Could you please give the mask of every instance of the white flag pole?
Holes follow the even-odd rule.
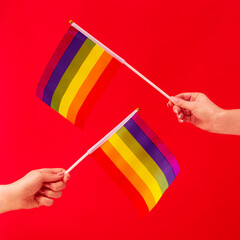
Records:
[[[79,163],[89,155],[99,148],[103,143],[104,143],[114,134],[127,122],[139,111],[139,108],[138,108],[135,110],[120,123],[106,135],[92,147],[78,160],[65,172],[65,174],[69,173],[72,169],[76,167]]]
[[[151,86],[159,92],[168,99],[170,100],[170,96],[167,94],[161,89],[147,78],[139,72],[129,64],[122,58],[107,47],[91,35],[71,20],[69,21],[72,27],[73,27],[82,33],[91,40],[101,47],[110,54],[131,70],[145,81]]]
[[[169,95],[166,93],[156,85],[143,75],[130,65],[126,62],[124,64],[135,73],[150,85],[164,96],[168,99],[171,100]]]

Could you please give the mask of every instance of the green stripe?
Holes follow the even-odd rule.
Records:
[[[67,89],[72,80],[83,63],[93,48],[96,44],[92,41],[90,39],[86,39],[86,40],[81,47],[77,53],[67,69],[61,79],[53,95],[51,103],[51,107],[57,111],[59,111],[59,108],[61,100]]]
[[[168,183],[165,176],[162,171],[155,162],[144,149],[137,141],[129,132],[124,126],[118,130],[117,133],[118,135],[128,147],[135,155],[144,165],[156,180],[158,183],[162,191],[163,194],[168,187]]]

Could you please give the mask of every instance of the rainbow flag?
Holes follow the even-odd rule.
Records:
[[[145,215],[147,213],[154,207],[163,194],[179,173],[180,169],[178,163],[172,154],[160,139],[143,120],[137,113],[129,120],[115,133],[96,150],[91,154],[109,175],[134,203],[138,208],[141,214]]]
[[[91,39],[81,32],[72,26],[71,26],[56,49],[45,70],[39,82],[37,89],[37,96],[47,104],[58,112],[74,124],[82,128],[88,115],[89,115],[107,85],[114,75],[121,64],[121,62],[111,55],[111,51],[105,51],[93,38]]]

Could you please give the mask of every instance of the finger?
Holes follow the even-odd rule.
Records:
[[[44,188],[45,187],[51,190],[55,191],[59,191],[63,190],[66,186],[66,183],[62,181],[57,181],[59,182],[49,183],[44,184]]]
[[[190,92],[185,92],[187,93],[181,93],[174,96],[177,98],[178,98],[182,99],[186,101],[190,101],[192,96],[194,93]]]
[[[39,206],[51,206],[52,205],[54,201],[51,199],[47,197],[40,195],[39,195],[35,197],[36,200],[39,204]]]
[[[185,121],[182,119],[178,119],[179,122],[182,123]]]
[[[50,169],[42,169],[41,168],[42,172],[49,173],[56,173],[62,176],[63,176],[63,181],[66,182],[70,179],[70,175],[69,173],[65,175],[66,170],[62,168],[57,168],[53,169],[49,168]]]
[[[183,120],[182,118],[183,122],[187,122],[191,123],[191,116],[184,116]]]
[[[68,182],[70,178],[70,174],[69,173],[65,175],[64,174],[63,182],[67,183]]]
[[[177,116],[179,120],[183,120],[184,116],[183,113],[178,114]]]
[[[186,92],[188,93],[182,93],[175,95],[175,98],[179,98],[184,100],[186,101],[190,101],[192,96],[194,93]],[[172,101],[172,97],[171,97],[167,104],[168,107],[170,107],[174,106],[174,101]]]
[[[60,191],[53,191],[49,189],[45,188],[43,188],[38,192],[45,196],[49,198],[60,198],[62,196],[62,192]]]
[[[43,168],[38,170],[41,172],[46,173],[55,173],[62,172],[65,170],[62,168]]]
[[[64,173],[62,172],[58,172],[60,173],[42,173],[43,182],[55,182],[60,180],[63,179]]]
[[[172,103],[174,102],[170,101],[167,103],[167,107],[171,107],[175,105]]]
[[[190,110],[182,109],[183,114],[186,116],[191,116],[191,111]]]
[[[179,112],[184,112],[182,113],[186,116],[190,116],[191,115],[191,111],[189,110],[179,108],[181,107],[175,106],[173,108],[174,113],[179,114],[181,113]]]
[[[65,170],[59,168],[57,169],[43,169],[39,170],[39,172],[41,176],[41,178],[43,182],[55,182],[60,180],[63,179],[64,173]]]
[[[181,112],[181,108],[177,106],[174,106],[173,109],[174,113],[179,114]]]
[[[187,110],[191,110],[193,109],[195,105],[194,102],[186,101],[180,98],[172,97],[171,98],[175,105],[181,108],[183,108]]]

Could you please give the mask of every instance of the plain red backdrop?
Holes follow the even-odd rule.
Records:
[[[141,108],[140,114],[161,138],[174,154],[180,164],[181,172],[154,209],[144,220],[140,217],[135,207],[91,157],[82,162],[72,173],[72,177],[61,199],[56,200],[52,207],[23,211],[10,212],[0,215],[0,240],[31,239],[190,239],[239,239],[239,217],[240,213],[239,198],[240,137],[235,136],[214,135],[195,128],[187,124],[179,124],[171,110],[166,107],[166,99],[127,69],[123,67],[112,81],[89,117],[83,132],[38,99],[35,95],[37,84],[46,65],[57,45],[69,27],[68,21],[72,19],[143,73],[170,95],[186,91],[197,91],[206,93],[211,99],[223,108],[239,108],[240,50],[240,8],[239,1],[187,0],[112,1],[108,0],[96,1],[6,1],[0,0],[0,24],[1,36],[0,41],[1,105],[0,184],[6,184],[16,180],[31,170],[46,167],[62,167],[67,168],[85,152],[94,143],[137,107]]]

